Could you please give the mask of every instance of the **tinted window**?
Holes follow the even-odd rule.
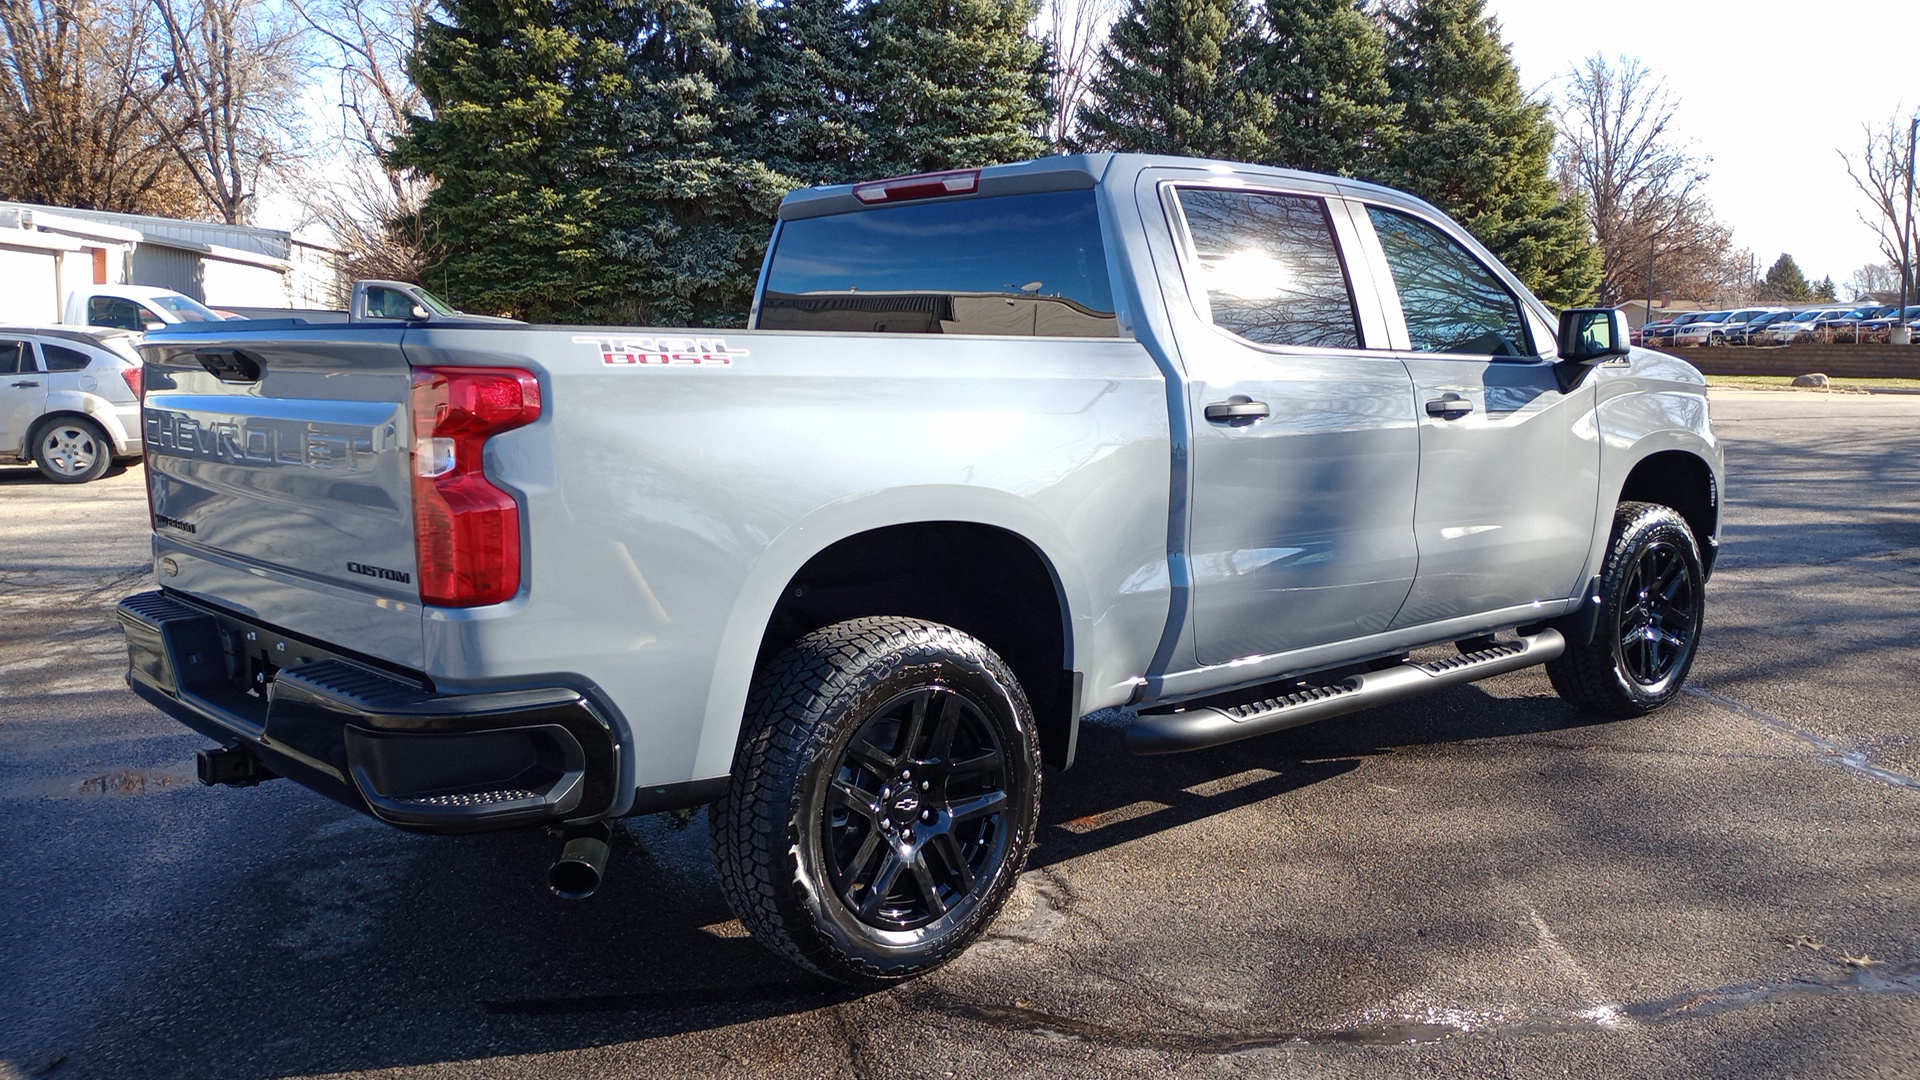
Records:
[[[31,356],[31,352],[25,342],[17,341],[0,341],[0,376],[35,371]]]
[[[45,367],[48,372],[68,372],[85,370],[91,362],[91,357],[80,351],[68,347],[42,342],[41,350]]]
[[[1353,300],[1336,246],[1324,202],[1318,198],[1228,190],[1188,189],[1179,193],[1214,324],[1249,340],[1265,344],[1357,349],[1360,345]]]
[[[862,331],[1043,336],[1116,336],[1118,332],[1102,236],[1092,190],[1080,190],[922,203],[784,222],[771,262],[757,326],[764,329]]]
[[[143,331],[145,318],[150,314],[134,301],[119,297],[98,296],[88,299],[88,322],[92,325]]]
[[[1414,351],[1501,356],[1531,355],[1518,301],[1493,274],[1462,246],[1434,227],[1398,212],[1370,206],[1368,211],[1386,255],[1399,295]]]

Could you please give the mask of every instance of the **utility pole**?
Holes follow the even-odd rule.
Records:
[[[1913,247],[1916,240],[1914,226],[1913,211],[1915,180],[1915,157],[1916,138],[1920,138],[1920,115],[1916,115],[1910,122],[1906,185],[1905,218],[1902,224],[1902,256],[1900,305],[1888,338],[1892,344],[1908,345],[1912,341],[1906,311],[1910,303],[1913,274]]]
[[[1655,245],[1660,231],[1656,230],[1649,233],[1649,252],[1648,273],[1646,282],[1647,294],[1643,327],[1653,321],[1651,313],[1654,288],[1654,273]]]

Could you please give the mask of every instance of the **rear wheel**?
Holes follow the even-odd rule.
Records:
[[[786,957],[833,980],[854,985],[884,984],[910,978],[944,963],[982,933],[1004,903],[1031,845],[1038,811],[1039,753],[1031,709],[1005,662],[981,642],[951,627],[904,618],[878,617],[848,621],[807,634],[781,654],[755,684],[729,790],[712,808],[712,845],[722,887],[733,910],[756,937]]]
[[[1640,716],[1660,708],[1680,692],[1694,657],[1704,617],[1704,575],[1696,541],[1686,521],[1670,507],[1629,501],[1618,507],[1607,560],[1599,583],[1600,621],[1591,643],[1572,647],[1545,667],[1559,696],[1582,710],[1617,717]]]
[[[111,464],[112,446],[100,427],[91,420],[77,417],[61,417],[44,423],[36,429],[32,442],[35,462],[44,476],[57,483],[76,483],[94,480],[103,475]]]

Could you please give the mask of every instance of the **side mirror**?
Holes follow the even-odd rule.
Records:
[[[143,320],[142,328],[147,332],[157,331],[163,328],[166,324],[162,321],[151,319]]]
[[[1563,361],[1584,365],[1591,365],[1610,358],[1627,356],[1629,349],[1629,331],[1624,313],[1618,309],[1591,308],[1587,309],[1571,309],[1561,313],[1558,340],[1558,351]]]

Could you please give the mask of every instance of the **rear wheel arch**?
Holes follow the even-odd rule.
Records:
[[[1003,527],[968,521],[926,521],[885,526],[844,537],[816,553],[788,580],[764,627],[755,664],[757,674],[789,645],[816,629],[868,616],[901,616],[951,626],[983,642],[1006,661],[1033,706],[1046,759],[1055,766],[1069,764],[1078,707],[1074,680],[1070,608],[1066,590],[1052,561],[1030,539]]]

